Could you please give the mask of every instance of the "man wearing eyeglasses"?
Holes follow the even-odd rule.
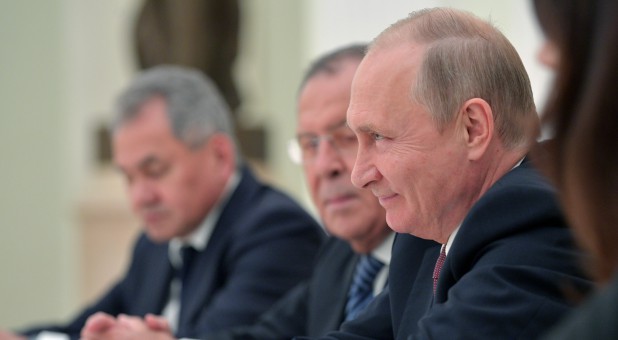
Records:
[[[344,321],[354,319],[385,286],[394,234],[385,222],[385,212],[370,191],[358,189],[352,185],[350,177],[357,151],[357,140],[354,134],[345,124],[352,80],[357,67],[364,56],[366,45],[355,45],[337,50],[320,58],[310,67],[301,84],[298,105],[298,123],[296,137],[289,145],[290,157],[302,166],[312,199],[327,230],[332,236],[322,249],[311,279],[299,285],[261,316],[253,326],[237,328],[215,334],[201,334],[201,339],[271,339],[290,338],[296,335],[320,336],[337,329]],[[145,338],[165,339],[167,327],[161,319],[148,316],[144,322],[136,318],[124,317],[121,321],[126,332],[115,339],[130,335],[138,335]],[[83,335],[87,340],[88,328],[101,327],[95,318],[89,325]],[[435,246],[432,241],[419,246]]]
[[[321,250],[312,278],[296,287],[267,312],[252,326],[233,329],[228,332],[207,336],[206,339],[273,339],[288,338],[301,334],[323,335],[330,331],[338,329],[342,322],[355,318],[385,286],[390,260],[390,252],[394,235],[385,222],[385,212],[373,195],[352,185],[350,177],[356,156],[357,140],[355,134],[346,125],[346,114],[349,103],[352,80],[355,72],[364,55],[366,46],[356,45],[336,50],[318,59],[310,67],[301,83],[297,107],[298,117],[296,136],[288,145],[288,151],[292,160],[302,166],[312,199],[327,230],[332,237]]]
[[[289,144],[288,149],[291,159],[302,165],[312,199],[327,230],[332,237],[322,249],[311,279],[292,290],[272,308],[261,316],[256,324],[207,337],[205,339],[280,339],[300,335],[318,336],[337,329],[345,321],[354,319],[366,309],[371,299],[385,287],[388,271],[394,234],[386,223],[384,210],[370,191],[357,188],[351,183],[351,172],[355,162],[358,143],[355,135],[346,124],[346,115],[350,99],[351,84],[356,70],[365,54],[366,45],[354,45],[337,50],[318,59],[310,67],[301,83],[297,108],[298,120],[295,139]],[[419,248],[435,247],[435,242],[420,240]],[[372,290],[367,298],[360,298],[367,282]],[[381,262],[381,267],[374,276],[371,269],[375,263],[374,259]]]

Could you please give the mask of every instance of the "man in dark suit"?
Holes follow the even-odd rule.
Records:
[[[96,313],[113,321],[98,330],[101,335],[114,329],[116,315],[144,316],[148,313],[164,315],[177,336],[192,336],[200,332],[217,330],[254,322],[258,316],[291,288],[310,275],[323,234],[316,222],[298,205],[285,195],[257,181],[248,168],[241,163],[234,140],[231,119],[227,107],[212,83],[197,71],[173,66],[162,66],[147,71],[137,76],[119,99],[119,115],[113,125],[114,162],[126,178],[132,208],[144,223],[145,233],[137,241],[130,266],[125,276],[106,294],[67,325],[43,327],[23,332],[30,336],[44,329],[64,333],[77,338],[88,317]]]
[[[590,288],[591,284],[578,270],[579,257],[550,187],[525,158],[538,128],[538,120],[526,71],[514,48],[496,28],[466,12],[439,8],[416,12],[391,26],[373,41],[355,76],[347,122],[358,138],[359,148],[351,180],[357,187],[370,189],[385,209],[388,225],[399,233],[394,243],[388,292],[379,296],[357,319],[343,324],[340,331],[329,334],[328,339],[534,339],[572,307],[565,292]],[[422,237],[442,244],[439,248],[418,248]]]

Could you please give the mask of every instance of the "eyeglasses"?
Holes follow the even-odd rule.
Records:
[[[314,162],[318,154],[320,143],[323,140],[327,141],[341,156],[348,156],[355,155],[357,150],[358,144],[356,136],[350,128],[344,125],[334,129],[327,133],[319,135],[315,134],[301,134],[288,142],[288,154],[291,160],[297,164],[310,164]]]

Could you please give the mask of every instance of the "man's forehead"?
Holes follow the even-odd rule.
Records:
[[[341,117],[333,117],[333,119],[327,123],[323,125],[320,129],[328,132],[347,126],[347,123],[345,115]],[[300,122],[297,134],[300,135],[314,133],[318,131],[313,131],[309,127],[305,126]]]
[[[350,108],[346,116],[346,125],[350,128],[354,130],[366,130],[371,123],[371,115],[366,113],[370,112],[365,105],[361,105],[350,106]]]
[[[161,150],[153,149],[134,149],[130,151],[124,149],[116,150],[114,153],[114,164],[117,168],[126,170],[131,169],[141,169],[153,164],[161,162],[163,160],[164,156]]]
[[[351,113],[361,111],[366,107],[375,102],[375,99],[381,96],[391,96],[396,92],[402,91],[405,93],[409,92],[420,67],[424,59],[425,46],[421,45],[404,45],[396,47],[382,48],[372,50],[362,62],[357,71],[352,84],[350,104],[348,111],[348,120]]]
[[[386,71],[393,70],[407,69],[412,68],[416,69],[422,64],[428,45],[426,44],[411,42],[403,42],[401,43],[380,47],[370,50],[359,66],[358,73],[363,73],[380,74]]]
[[[313,97],[311,102],[307,100],[302,107],[299,108],[299,113],[297,117],[297,131],[313,129],[327,130],[333,128],[337,128],[345,125],[346,117],[346,113],[348,108],[350,96],[350,88],[349,83],[346,89],[348,93],[344,93],[342,89],[337,89],[338,93],[327,93],[322,97]]]

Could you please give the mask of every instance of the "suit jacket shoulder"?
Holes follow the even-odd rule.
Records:
[[[572,236],[564,220],[554,196],[554,190],[529,164],[525,163],[507,174],[492,186],[472,208],[464,220],[450,250],[439,278],[435,299],[423,314],[408,309],[407,323],[401,329],[413,339],[442,338],[454,334],[463,339],[526,338],[536,338],[566,313],[573,306],[564,292],[574,289],[584,291],[591,288],[591,283],[579,269],[581,253],[574,246]],[[425,276],[431,277],[432,266],[425,264]],[[415,301],[408,300],[409,307]],[[431,287],[427,285],[417,291]],[[431,296],[429,291],[424,296]]]

